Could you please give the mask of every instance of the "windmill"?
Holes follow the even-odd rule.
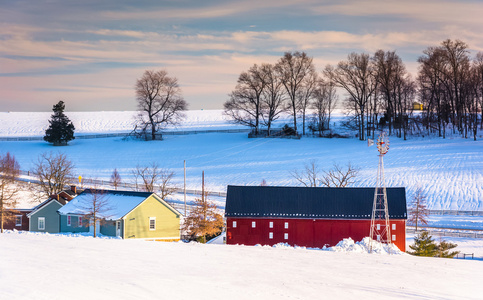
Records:
[[[382,131],[376,142],[378,153],[379,151],[379,159],[376,183],[372,213],[370,231],[370,252],[372,252],[372,244],[374,240],[391,245],[391,237],[388,208],[386,187],[385,183],[383,157],[389,151],[389,140],[384,131]]]

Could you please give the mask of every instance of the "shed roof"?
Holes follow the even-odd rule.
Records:
[[[112,220],[117,220],[123,217],[154,193],[148,192],[118,191],[106,190],[99,191],[106,203],[106,211],[102,213],[101,217]],[[88,208],[92,202],[92,198],[94,193],[91,189],[87,189],[57,211],[61,214],[88,214],[89,210]]]
[[[335,219],[371,219],[375,188],[336,188],[314,187],[283,187],[261,186],[228,186],[225,213],[226,217],[287,218],[312,218]],[[389,217],[396,219],[407,219],[405,188],[387,188]]]

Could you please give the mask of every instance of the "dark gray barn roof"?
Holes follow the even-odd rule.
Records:
[[[271,218],[313,218],[336,219],[371,219],[375,188],[338,188],[282,187],[260,186],[228,186],[225,213],[226,217],[248,217]],[[405,188],[387,188],[388,206],[390,218],[399,219],[407,219]]]

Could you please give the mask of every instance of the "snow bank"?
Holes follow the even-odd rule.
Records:
[[[336,246],[319,248],[303,247],[295,245],[296,246],[292,246],[287,243],[279,243],[272,246],[273,248],[284,249],[298,249],[319,250],[335,252],[343,252],[366,253],[370,253],[371,249],[370,241],[370,237],[366,237],[359,242],[354,242],[353,238],[346,238],[339,242]],[[372,253],[378,254],[391,255],[401,255],[406,254],[399,250],[396,245],[393,244],[390,246],[386,244],[375,241],[373,241],[372,248]],[[255,246],[261,246],[259,243]]]

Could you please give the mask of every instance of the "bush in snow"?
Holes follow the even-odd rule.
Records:
[[[426,231],[423,231],[414,237],[415,243],[409,246],[413,251],[408,251],[409,254],[420,256],[434,257],[451,258],[457,255],[460,251],[450,251],[458,245],[442,240],[439,244],[436,244],[431,235]]]
[[[423,231],[418,234],[418,235],[414,237],[414,244],[408,246],[414,251],[408,251],[408,253],[413,255],[420,256],[434,257],[436,254],[437,250],[437,246],[432,237],[427,231]]]

